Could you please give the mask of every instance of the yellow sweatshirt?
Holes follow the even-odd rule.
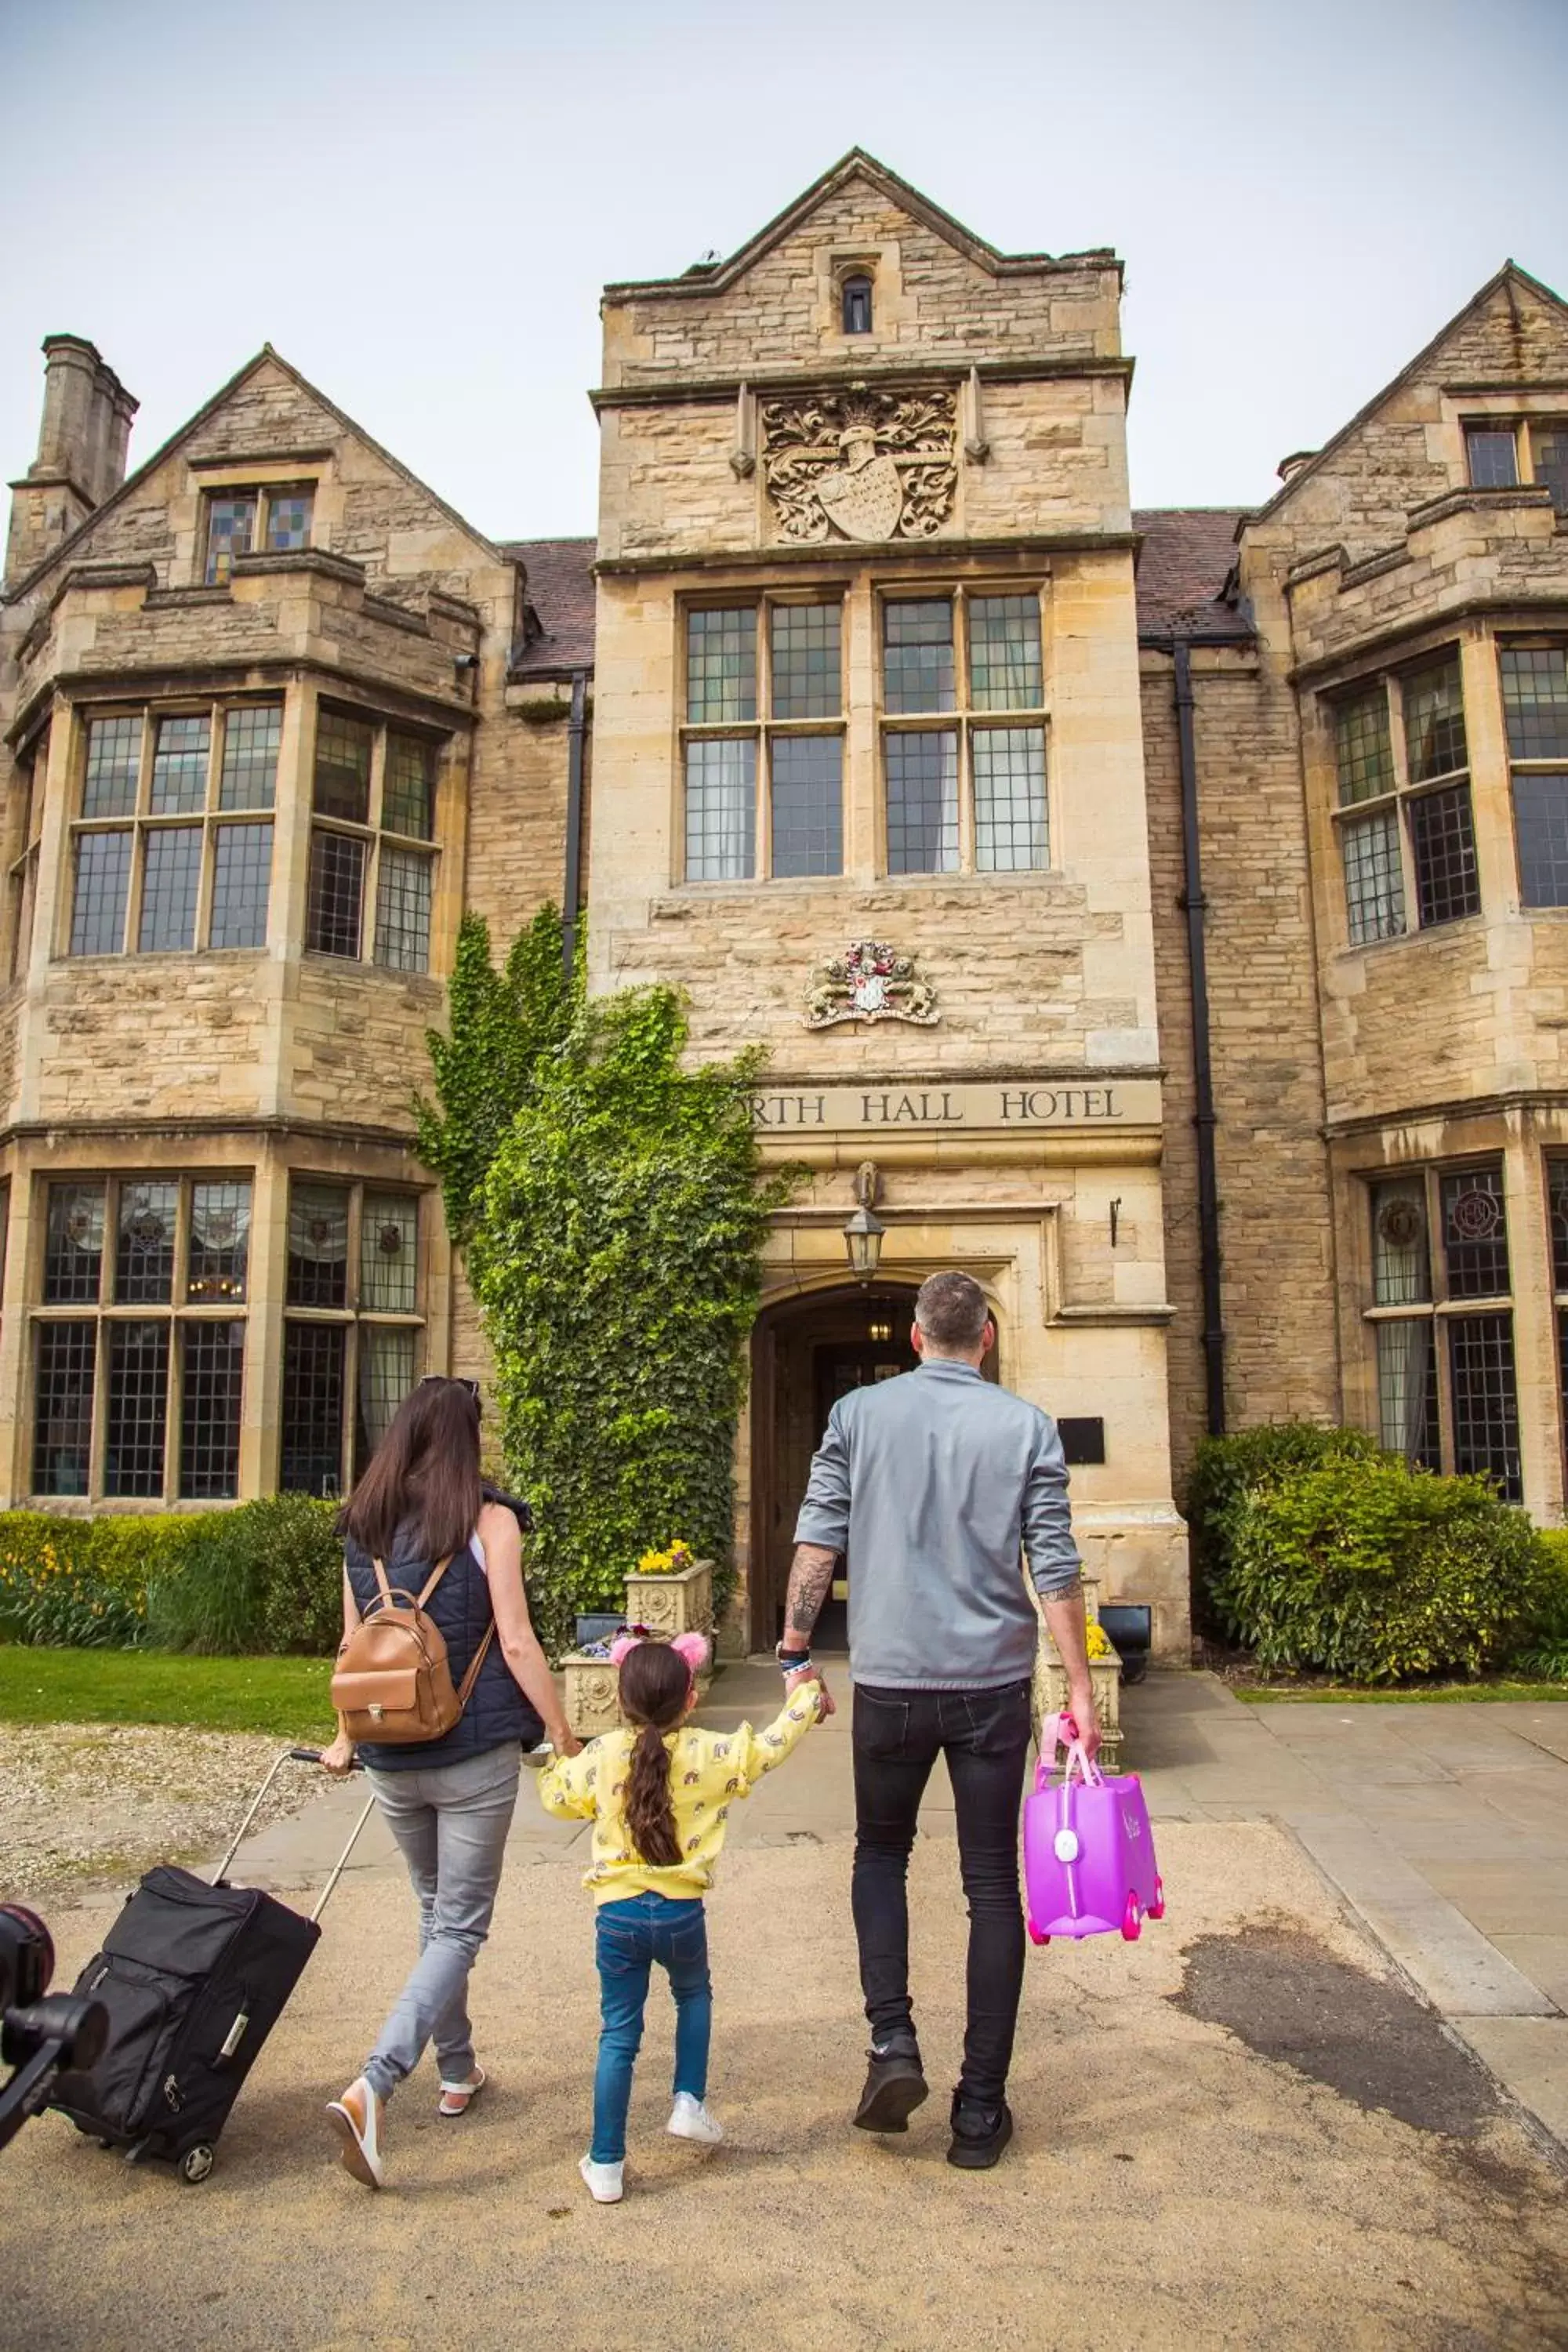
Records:
[[[744,1723],[733,1733],[716,1733],[688,1725],[665,1736],[664,1746],[670,1758],[673,1812],[683,1861],[665,1868],[647,1864],[637,1854],[624,1809],[624,1794],[636,1733],[624,1727],[597,1737],[574,1758],[557,1758],[540,1775],[540,1797],[546,1810],[558,1817],[593,1819],[592,1866],[583,1881],[601,1906],[650,1891],[678,1901],[700,1897],[712,1883],[713,1868],[724,1840],[730,1802],[749,1794],[755,1782],[784,1760],[816,1718],[817,1684],[797,1685],[779,1716],[760,1734]]]

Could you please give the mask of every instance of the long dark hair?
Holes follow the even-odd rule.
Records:
[[[418,1537],[416,1556],[433,1562],[466,1546],[483,1505],[479,1472],[479,1415],[477,1397],[468,1385],[445,1377],[419,1381],[402,1403],[340,1517],[339,1528],[374,1558],[389,1559],[397,1531],[406,1522],[416,1522]]]
[[[671,1793],[671,1761],[662,1739],[682,1718],[691,1685],[691,1671],[687,1660],[663,1641],[643,1640],[624,1657],[619,1671],[619,1696],[623,1716],[637,1730],[628,1774],[625,1811],[634,1846],[645,1864],[669,1868],[681,1861]]]

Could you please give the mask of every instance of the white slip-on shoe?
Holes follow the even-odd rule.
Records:
[[[477,2064],[468,2081],[457,2082],[441,2079],[438,2086],[440,2095],[437,2113],[445,2119],[455,2119],[466,2114],[487,2084],[488,2077],[483,2066]]]
[[[362,2075],[350,2084],[338,2100],[328,2104],[326,2111],[341,2140],[341,2159],[346,2170],[366,2186],[375,2190],[384,2187],[384,2168],[379,2142],[382,2103]]]
[[[624,2162],[600,2163],[586,2155],[580,2159],[579,2171],[595,2201],[604,2205],[621,2201],[624,2193],[623,2185]]]
[[[708,2146],[718,2145],[723,2138],[722,2127],[705,2105],[687,2092],[676,2095],[667,2130],[669,2135]]]

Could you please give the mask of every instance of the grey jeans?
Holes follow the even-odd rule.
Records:
[[[514,1740],[454,1763],[425,1769],[368,1771],[374,1793],[402,1853],[420,1906],[419,1954],[363,2072],[374,2093],[386,2099],[416,2064],[427,2042],[434,2041],[442,2081],[465,2081],[475,2063],[467,2000],[468,1979],[490,1924],[519,1787],[521,1747]]]

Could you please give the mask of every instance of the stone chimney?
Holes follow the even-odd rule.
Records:
[[[130,427],[138,405],[89,341],[59,333],[45,338],[45,396],[37,454],[25,477],[10,485],[13,494],[5,575],[6,588],[13,587],[48,555],[124,481]]]

